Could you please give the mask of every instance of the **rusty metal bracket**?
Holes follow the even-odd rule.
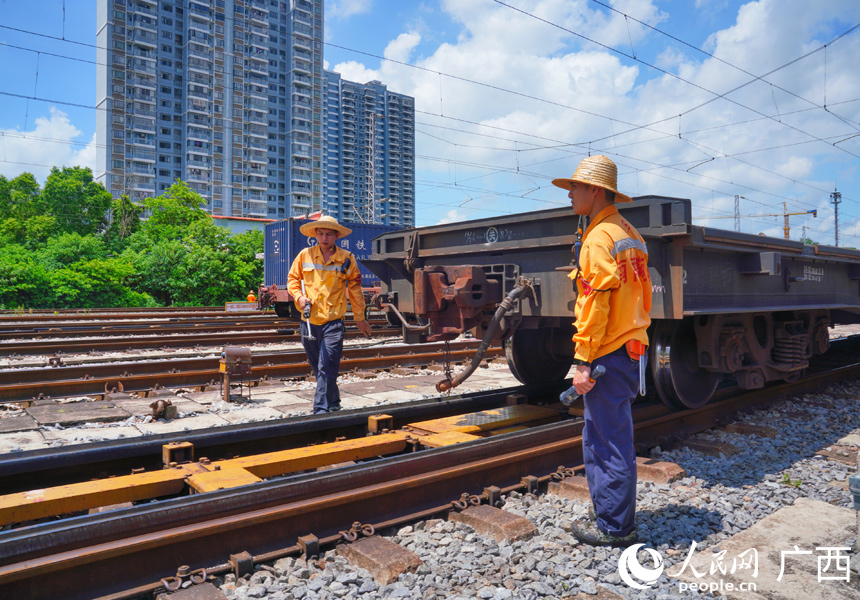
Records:
[[[526,493],[538,494],[539,488],[539,479],[534,476],[526,476],[521,479],[521,484],[526,487]]]
[[[369,537],[375,535],[375,530],[372,524],[362,524],[356,520],[348,531],[339,531],[340,538],[345,541],[350,543],[356,541],[361,536]]]
[[[308,560],[320,556],[320,549],[319,540],[313,533],[306,536],[300,536],[297,541],[297,543],[302,552],[302,558]]]
[[[254,571],[254,563],[252,555],[246,551],[240,552],[242,553],[230,555],[229,562],[236,577],[239,578]]]
[[[207,578],[207,572],[205,568],[196,569],[192,571],[188,565],[184,565],[179,567],[175,576],[161,579],[161,583],[167,590],[172,592],[179,590],[186,581],[190,581],[194,585],[205,582]]]
[[[52,367],[58,367],[63,365],[64,364],[62,358],[59,356],[55,355],[51,357],[50,357],[48,361],[49,365]]]
[[[465,492],[461,494],[461,495],[459,500],[451,501],[451,506],[460,511],[464,510],[470,506],[476,506],[481,504],[481,497],[473,494],[471,495]]]
[[[485,487],[482,495],[487,501],[487,505],[495,507],[502,505],[501,494],[501,489],[496,486],[488,486],[490,487]]]

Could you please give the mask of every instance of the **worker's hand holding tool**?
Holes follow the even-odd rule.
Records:
[[[560,395],[559,399],[564,406],[569,406],[573,404],[573,402],[579,398],[580,394],[577,390],[577,385],[575,384]],[[603,365],[599,365],[593,369],[589,375],[587,375],[588,381],[592,384],[589,388],[593,387],[595,380],[605,374],[605,368]]]

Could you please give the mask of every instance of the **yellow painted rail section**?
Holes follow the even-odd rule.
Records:
[[[437,447],[472,441],[487,435],[560,418],[560,413],[553,409],[523,404],[416,423],[395,431],[360,438],[219,461],[193,462],[193,446],[185,442],[164,446],[165,469],[89,482],[73,484],[0,496],[0,526],[21,523],[108,506],[191,493],[204,493],[257,483],[267,478],[404,452],[411,442],[426,447]],[[178,459],[173,459],[170,450],[186,452]],[[373,418],[391,418],[386,415],[378,415]]]

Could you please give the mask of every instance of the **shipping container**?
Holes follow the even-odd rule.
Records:
[[[301,226],[311,221],[307,219],[292,218],[270,223],[265,226],[264,251],[264,285],[259,289],[263,308],[274,305],[279,315],[286,315],[289,308],[283,304],[293,302],[286,291],[288,274],[294,259],[302,249],[317,243],[315,238],[303,235],[300,231]],[[362,288],[371,288],[378,285],[378,278],[363,265],[363,261],[369,258],[371,251],[371,241],[377,236],[397,230],[399,227],[390,225],[353,223],[345,222],[341,224],[353,231],[350,235],[337,240],[336,245],[351,252],[357,259],[362,276]]]

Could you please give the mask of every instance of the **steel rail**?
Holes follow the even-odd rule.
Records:
[[[221,380],[218,357],[164,360],[153,362],[93,364],[83,366],[63,366],[54,368],[22,369],[0,371],[0,402],[29,402],[40,395],[54,397],[102,394],[120,380],[125,391],[147,391],[155,387],[192,386],[210,385]],[[440,360],[445,346],[444,342],[417,346],[377,346],[365,348],[345,347],[340,370],[389,368],[393,366],[423,366]],[[249,380],[302,377],[310,372],[304,351],[289,352],[256,354],[253,359],[255,363]],[[469,358],[478,345],[478,341],[470,340],[451,344],[450,359],[455,362]],[[503,349],[496,347],[487,352],[489,357],[503,355]]]
[[[213,332],[208,334],[168,335],[139,338],[128,338],[126,333],[121,339],[111,337],[94,339],[78,342],[71,342],[81,344],[91,351],[97,352],[114,351],[127,351],[145,349],[178,348],[196,347],[195,348],[235,345],[280,343],[300,341],[300,336],[293,332],[297,331],[298,323],[290,323],[289,327],[272,334],[261,329],[259,333],[247,333],[243,332],[229,333]],[[70,340],[55,341],[35,340],[34,341],[15,343],[0,343],[0,356],[41,356],[70,352]],[[386,322],[382,329],[373,329],[373,335],[399,335],[402,329],[388,327]],[[347,325],[346,338],[357,337],[361,333],[353,326]]]
[[[292,319],[270,318],[245,321],[233,319],[207,322],[201,321],[161,321],[155,322],[145,321],[140,325],[124,323],[94,326],[68,326],[45,328],[35,328],[30,331],[0,331],[0,348],[5,340],[67,338],[108,336],[112,334],[125,338],[129,336],[168,332],[174,334],[184,333],[185,334],[207,332],[218,333],[226,330],[243,331],[259,331],[298,326],[298,322]],[[385,320],[368,320],[371,325],[389,325]],[[85,339],[80,343],[86,343]]]

